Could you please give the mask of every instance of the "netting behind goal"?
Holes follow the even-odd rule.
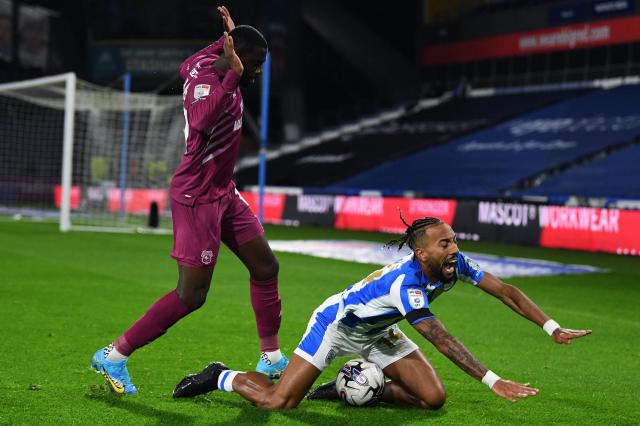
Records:
[[[184,119],[180,97],[149,94],[130,94],[80,81],[69,75],[10,84],[0,85],[0,214],[18,219],[28,217],[40,220],[61,220],[61,229],[86,229],[127,230],[145,228],[153,202],[158,208],[161,228],[171,228],[167,189],[172,175],[184,151]],[[71,154],[66,156],[68,184],[64,191],[65,137]],[[65,113],[74,119],[65,128]]]

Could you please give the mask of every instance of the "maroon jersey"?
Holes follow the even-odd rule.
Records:
[[[186,149],[182,160],[173,177],[170,187],[170,195],[175,201],[188,205],[211,202],[231,190],[235,184],[231,179],[238,153],[241,136],[243,105],[242,97],[238,84],[241,77],[232,70],[222,71],[215,68],[213,64],[223,51],[224,38],[222,38],[193,55],[183,62],[180,68],[180,76],[184,80],[183,91],[183,106],[186,123],[185,128]]]

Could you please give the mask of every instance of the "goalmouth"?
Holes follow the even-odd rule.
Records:
[[[58,221],[60,231],[79,230],[118,232],[169,232],[171,225],[168,197],[168,188],[171,175],[184,151],[184,123],[181,96],[162,96],[152,93],[136,93],[99,86],[77,79],[73,72],[59,75],[9,83],[0,84],[0,215],[18,220],[27,218],[39,221]],[[153,208],[159,215],[159,228],[147,228],[149,213]]]

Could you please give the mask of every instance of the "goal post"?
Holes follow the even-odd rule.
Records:
[[[65,110],[64,119],[63,142],[62,170],[61,181],[61,200],[59,229],[63,232],[68,232],[71,228],[71,221],[70,217],[71,209],[70,203],[72,176],[73,143],[75,108],[76,78],[75,73],[67,73],[65,81]]]
[[[163,96],[152,93],[127,93],[123,90],[95,85],[76,78],[74,73],[9,83],[0,84],[0,216],[18,219],[58,221],[60,231],[81,230],[125,232],[146,230],[150,210],[159,212],[160,226],[155,232],[169,232],[171,225],[168,192],[170,179],[184,152],[184,120],[181,96]]]

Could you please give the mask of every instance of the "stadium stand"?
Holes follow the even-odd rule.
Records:
[[[569,169],[562,173],[546,178],[537,186],[528,190],[519,192],[518,195],[569,196],[601,197],[614,198],[638,198],[640,194],[640,156],[640,147],[637,143],[633,145],[582,165]]]
[[[446,143],[451,139],[542,107],[585,93],[585,90],[575,90],[488,97],[484,98],[454,98],[433,108],[423,109],[416,112],[416,108],[407,107],[405,113],[396,120],[364,128],[358,132],[330,139],[320,144],[275,158],[268,162],[268,185],[312,187],[321,187],[335,183],[388,161],[401,158],[424,149],[427,146],[434,146]],[[255,183],[259,167],[254,166],[238,170],[235,177],[239,185]]]
[[[391,161],[331,186],[335,192],[352,192],[362,190],[379,190],[387,192],[413,191],[434,196],[463,197],[493,197],[506,195],[519,188],[521,182],[547,169],[570,163],[583,156],[601,151],[633,138],[640,134],[640,117],[634,100],[640,95],[640,86],[634,85],[599,91],[581,96],[532,112],[490,128],[476,132],[441,146],[426,149],[410,156]],[[513,112],[520,100],[519,96],[510,106]]]

